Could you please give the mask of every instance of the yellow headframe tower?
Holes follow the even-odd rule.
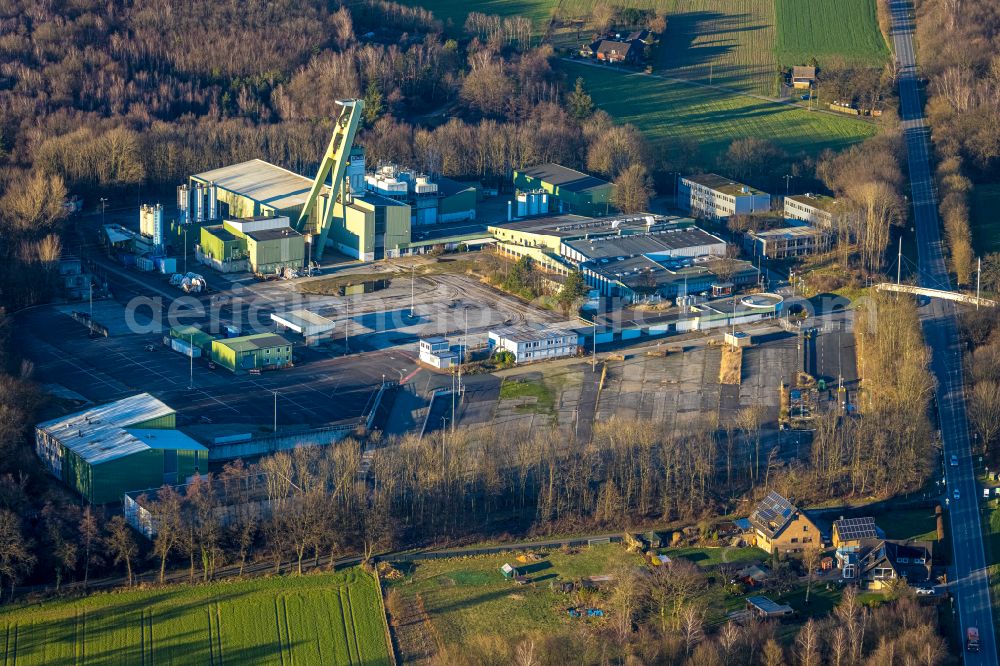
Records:
[[[339,109],[334,131],[315,178],[307,200],[296,224],[297,231],[318,234],[318,240],[313,244],[314,257],[321,259],[333,218],[334,206],[340,198],[346,204],[344,188],[345,173],[351,149],[363,109],[363,100],[339,100],[335,103]],[[314,223],[310,229],[305,228],[311,213],[315,211],[317,202],[329,178],[330,190],[320,214],[314,218]]]

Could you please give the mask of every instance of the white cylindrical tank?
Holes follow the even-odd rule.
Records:
[[[208,219],[212,220],[216,220],[218,216],[217,213],[217,187],[214,182],[209,184],[208,188],[208,197],[209,201],[208,210]]]
[[[194,219],[198,222],[204,221],[204,212],[203,189],[201,185],[195,185],[192,189],[194,215]]]

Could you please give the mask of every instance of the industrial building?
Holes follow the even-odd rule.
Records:
[[[694,258],[704,256],[725,257],[727,245],[725,241],[695,226],[677,226],[647,233],[625,233],[566,240],[562,242],[561,255],[577,263],[622,257],[643,255],[655,260],[666,259]]]
[[[177,203],[183,224],[199,226],[205,223],[227,219],[270,217],[285,217],[295,221],[290,225],[298,232],[316,235],[315,254],[317,259],[322,257],[330,230],[334,225],[334,210],[338,202],[349,197],[352,190],[360,192],[364,190],[364,157],[361,149],[352,145],[363,107],[362,100],[337,100],[338,112],[330,142],[322,157],[316,176],[312,179],[259,159],[255,159],[193,175],[177,191]]]
[[[789,219],[799,220],[827,230],[832,229],[834,225],[833,217],[838,207],[838,200],[829,196],[807,193],[808,194],[787,196],[784,199],[784,216]]]
[[[304,268],[306,258],[305,237],[291,228],[288,216],[273,216],[259,215],[245,218],[227,219],[220,225],[202,226],[199,246],[196,250],[196,257],[203,263],[223,272],[236,272],[248,270],[257,275],[281,275],[288,271],[297,272]]]
[[[607,215],[612,210],[611,202],[614,188],[613,184],[591,175],[560,165],[550,163],[515,171],[513,180],[516,190],[520,192],[545,191],[553,197],[548,207],[553,211],[591,216]]]
[[[36,452],[49,472],[75,490],[91,504],[103,504],[120,500],[126,491],[182,482],[207,468],[207,448],[175,429],[176,415],[172,409],[148,393],[144,393],[39,424],[36,428]]]
[[[334,321],[305,309],[300,309],[282,313],[272,313],[270,317],[277,325],[280,330],[290,330],[302,336],[307,344],[315,344],[324,339],[332,336],[335,325]]]
[[[241,372],[255,370],[275,369],[290,366],[292,362],[292,344],[284,338],[274,333],[261,333],[252,335],[212,340],[211,356],[213,362],[233,372]]]
[[[211,353],[212,343],[218,336],[212,335],[193,325],[179,325],[171,328],[169,332],[169,339],[176,340],[180,340],[200,350],[200,355],[209,356]]]
[[[687,295],[700,294],[724,295],[738,288],[756,284],[759,274],[758,269],[748,262],[709,256],[695,258],[667,259],[656,260],[645,255],[602,259],[581,264],[580,269],[587,284],[596,289],[602,295],[619,297],[630,303],[655,302]]]
[[[492,354],[502,350],[512,353],[516,363],[545,360],[576,355],[580,341],[579,335],[575,331],[544,327],[534,328],[529,325],[499,327],[488,332],[488,343]]]
[[[419,341],[419,360],[424,363],[438,369],[448,369],[459,362],[459,354],[451,350],[449,342],[447,338],[440,336],[433,336],[428,338],[424,338]]]
[[[693,226],[693,219],[669,216],[641,215],[594,218],[568,214],[533,219],[512,221],[487,227],[497,241],[497,251],[514,259],[527,255],[543,270],[559,274],[566,274],[578,264],[588,260],[589,245],[598,245],[597,240],[607,241],[608,256],[629,256],[634,253],[621,248],[647,249],[651,252],[687,256],[724,252],[725,242]],[[621,251],[612,249],[619,240]]]
[[[829,234],[822,230],[800,222],[788,226],[762,231],[748,233],[745,237],[745,249],[754,256],[760,256],[767,259],[787,259],[810,255],[827,251],[830,247],[830,239]]]
[[[365,190],[410,206],[410,223],[413,227],[470,220],[476,219],[477,189],[473,186],[442,177],[434,178],[394,164],[386,164],[365,176]]]
[[[679,207],[690,211],[694,215],[715,219],[724,219],[730,216],[770,211],[771,199],[769,194],[744,184],[738,183],[717,174],[701,174],[703,175],[681,177],[678,182],[678,191],[677,202]]]
[[[411,209],[407,204],[369,191],[361,198],[351,196],[346,206],[337,206],[336,214],[340,214],[331,231],[330,237],[332,242],[339,251],[351,257],[364,261],[371,261],[397,255],[398,248],[409,243],[411,239]]]

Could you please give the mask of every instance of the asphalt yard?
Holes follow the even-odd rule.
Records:
[[[34,361],[35,378],[42,383],[59,385],[94,402],[105,402],[146,390],[177,410],[182,424],[212,423],[221,427],[232,425],[268,428],[272,423],[276,391],[278,426],[316,427],[356,419],[364,413],[383,379],[398,381],[417,368],[411,355],[398,349],[345,357],[329,350],[296,348],[296,367],[266,372],[258,376],[232,373],[222,368],[209,369],[206,359],[190,359],[162,345],[162,334],[122,334],[90,339],[87,328],[56,307],[44,307],[22,314],[18,321],[18,340],[28,357]],[[113,311],[110,305],[101,306],[105,314]],[[151,344],[154,351],[145,350]]]

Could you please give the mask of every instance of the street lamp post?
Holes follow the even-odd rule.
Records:
[[[276,390],[272,390],[274,400],[273,405],[273,432],[277,432],[277,401],[278,393]]]
[[[106,204],[108,199],[104,197],[100,198],[102,217],[102,228],[105,223],[105,216]]]

